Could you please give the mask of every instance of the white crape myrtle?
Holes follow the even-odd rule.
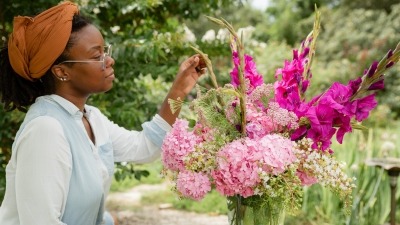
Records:
[[[185,25],[183,25],[183,29],[184,33],[183,40],[186,42],[195,42],[196,40],[196,38],[193,32]]]
[[[214,30],[212,29],[211,29],[207,31],[206,32],[202,38],[201,41],[204,42],[213,42],[216,38],[216,34]]]
[[[238,32],[239,37],[242,37],[242,40],[251,40],[252,35],[255,30],[255,27],[251,26],[246,26],[248,27],[239,28],[237,34]]]
[[[120,26],[112,26],[114,27],[110,27],[111,32],[114,34],[116,33],[120,30]]]
[[[227,42],[225,41],[229,40],[230,34],[228,30],[229,29],[223,28],[221,29],[219,29],[217,33],[216,39],[220,40],[222,42]]]

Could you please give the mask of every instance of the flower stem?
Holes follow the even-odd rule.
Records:
[[[228,22],[222,18],[220,19],[215,18],[207,16],[206,16],[208,19],[221,26],[226,27],[233,37],[237,50],[239,58],[238,74],[239,78],[240,85],[239,86],[239,97],[241,112],[241,132],[243,136],[246,136],[246,87],[244,75],[244,66],[245,68],[244,59],[244,47],[241,41],[241,40],[232,25]]]
[[[313,57],[315,54],[316,45],[316,41],[320,31],[320,18],[321,14],[319,10],[318,12],[317,6],[315,6],[315,18],[313,26],[313,29],[306,38],[303,45],[299,48],[299,53],[300,53],[304,50],[303,48],[307,46],[309,46],[308,59],[308,61],[305,66],[303,72],[302,76],[302,80],[309,80],[311,75],[310,69],[313,61]],[[302,90],[302,82],[300,82],[299,85],[299,90],[301,98],[303,101],[305,98],[304,93],[300,90]]]
[[[204,53],[200,50],[193,46],[189,46],[204,59],[206,66],[210,75],[211,80],[215,88],[218,89],[218,85],[215,74],[214,73],[211,61],[205,53]]]
[[[389,52],[380,60],[376,69],[373,73],[374,74],[369,75],[369,73],[364,74],[362,78],[362,81],[358,90],[353,95],[350,99],[350,101],[353,101],[362,96],[369,91],[369,87],[379,81],[383,79],[384,79],[384,72],[389,69],[393,67],[395,64],[399,62],[400,58],[400,42],[399,42],[396,47],[394,51],[389,56]]]

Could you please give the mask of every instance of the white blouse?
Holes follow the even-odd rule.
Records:
[[[40,116],[28,123],[14,144],[13,153],[6,169],[7,184],[5,197],[0,210],[0,225],[23,225],[27,224],[54,225],[63,224],[60,220],[67,199],[69,183],[69,176],[71,178],[72,158],[68,142],[64,136],[63,129],[57,120],[48,116]],[[108,193],[112,180],[113,174],[109,174],[98,154],[98,147],[111,139],[113,145],[115,162],[131,161],[137,163],[151,162],[160,156],[160,143],[156,144],[151,141],[140,131],[130,131],[113,123],[96,108],[92,106],[85,105],[85,115],[72,103],[57,95],[42,96],[58,103],[74,116],[76,123],[86,132],[82,120],[83,115],[88,119],[95,137],[95,144],[91,140],[87,134],[87,137],[97,162],[96,166],[102,174],[104,190]],[[171,126],[157,114],[151,121],[142,125],[151,129],[154,122],[166,132],[170,130]],[[49,178],[52,182],[46,182]]]

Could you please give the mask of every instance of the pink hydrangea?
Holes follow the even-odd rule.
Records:
[[[238,194],[244,197],[248,197],[254,194],[254,190],[260,183],[259,171],[262,170],[270,174],[276,175],[282,173],[287,169],[289,165],[296,161],[296,157],[293,151],[294,147],[294,143],[288,139],[276,134],[272,134],[256,140],[247,138],[236,140],[226,145],[218,152],[217,159],[217,169],[212,174],[215,181],[217,191],[226,196],[231,196]]]
[[[198,173],[187,171],[183,171],[178,174],[177,181],[177,190],[185,197],[190,198],[196,200],[201,200],[211,189],[211,183],[207,175],[206,175],[202,173]]]
[[[254,188],[259,184],[260,180],[258,172],[258,163],[254,156],[257,151],[257,147],[255,142],[247,138],[245,139],[236,140],[226,145],[218,152],[217,159],[217,169],[211,173],[214,179],[217,191],[226,196],[232,196],[236,194],[239,194],[244,197],[248,197],[254,194]]]
[[[256,154],[254,154],[255,159],[259,160],[263,166],[263,171],[276,175],[282,173],[287,169],[290,164],[294,163],[297,159],[294,153],[294,143],[289,139],[277,134],[269,134],[260,139],[256,141],[255,145],[257,148]]]
[[[162,151],[162,160],[166,168],[174,171],[183,170],[185,169],[184,161],[184,157],[188,155],[190,152],[194,151],[194,146],[200,142],[201,138],[197,136],[192,132],[188,130],[188,121],[180,119],[177,119],[173,125],[172,129],[166,136],[161,147]]]
[[[275,125],[271,119],[271,118],[267,116],[264,112],[259,112],[255,110],[251,110],[250,106],[247,111],[246,118],[247,122],[246,127],[246,131],[249,138],[254,139],[260,138],[270,133],[274,130]]]
[[[248,136],[252,139],[260,138],[266,135],[266,134],[282,132],[288,129],[298,129],[297,117],[294,113],[280,107],[278,103],[274,102],[270,102],[267,109],[266,108],[266,113],[262,111],[257,111],[252,105],[248,105],[247,110],[246,119],[248,122],[246,126],[246,131]]]

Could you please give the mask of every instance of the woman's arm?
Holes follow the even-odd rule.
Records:
[[[38,224],[45,225],[65,225],[61,221],[61,217],[64,209],[68,191],[72,165],[71,164],[71,154],[61,126],[59,122],[52,118],[43,116],[32,120],[24,129],[17,141],[14,149],[17,159],[17,167],[15,176],[16,200],[20,225],[27,225]]]
[[[176,100],[179,98],[183,101],[193,88],[199,78],[199,77],[206,71],[202,69],[205,68],[205,62],[201,59],[200,55],[194,55],[184,61],[180,66],[178,73],[165,99],[160,108],[159,115],[167,122],[171,125],[175,122],[176,119],[179,114],[179,110],[173,114],[170,109],[170,107],[168,103],[168,99],[172,99]]]

